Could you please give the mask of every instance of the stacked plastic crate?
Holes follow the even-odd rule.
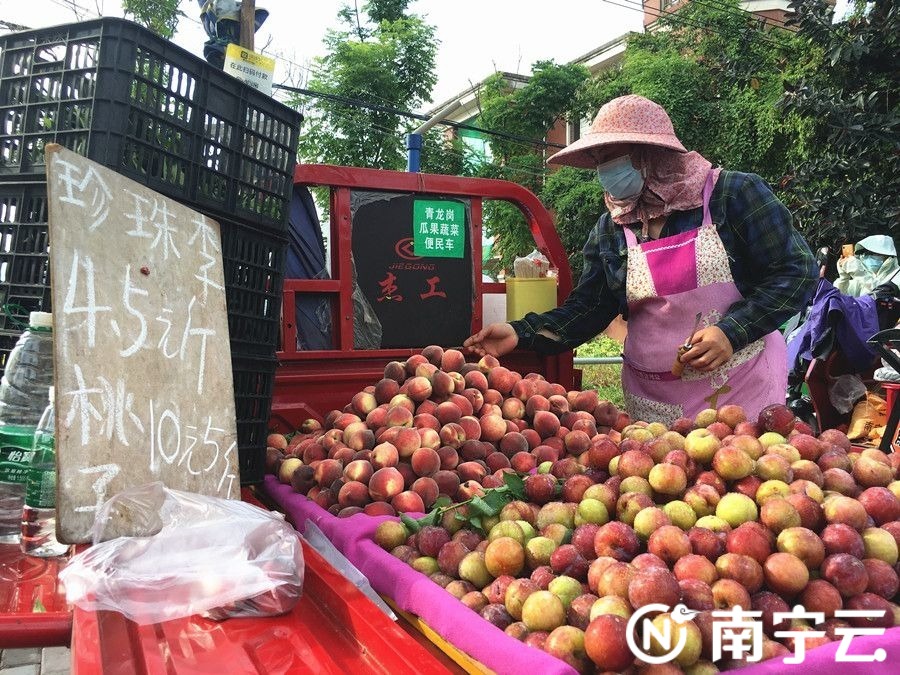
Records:
[[[44,147],[56,142],[221,222],[222,247],[232,359],[242,482],[253,483],[263,478],[266,434],[276,362],[275,353],[280,326],[281,294],[287,242],[286,229],[301,114],[216,69],[199,58],[135,24],[118,18],[103,19],[0,36],[0,307],[0,368],[21,330],[19,326],[33,310],[51,311]]]

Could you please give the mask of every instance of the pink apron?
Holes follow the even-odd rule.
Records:
[[[626,290],[629,313],[622,377],[626,408],[632,419],[670,424],[679,417],[693,417],[704,408],[717,408],[727,403],[742,405],[749,420],[755,421],[761,409],[770,403],[784,403],[787,383],[787,363],[785,342],[780,333],[775,331],[735,352],[727,362],[712,372],[702,372],[686,366],[680,378],[671,373],[678,347],[690,336],[698,310],[701,314],[700,328],[716,324],[733,304],[743,297],[733,281],[727,254],[711,218],[709,204],[715,178],[711,169],[703,191],[703,221],[699,229],[640,244],[629,227],[624,229],[628,248]]]

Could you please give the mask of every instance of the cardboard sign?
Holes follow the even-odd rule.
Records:
[[[275,59],[256,53],[231,42],[226,48],[224,71],[257,90],[269,96],[272,94],[272,87],[275,68]]]
[[[458,227],[459,256],[448,257],[421,255],[415,245],[415,221],[416,205],[424,201],[411,195],[360,191],[353,193],[351,200],[352,220],[352,249],[359,287],[381,324],[382,332],[381,348],[415,348],[429,345],[458,346],[471,334],[474,283],[470,233],[466,203],[457,199],[431,199],[423,202],[445,214],[452,213]]]
[[[239,493],[235,413],[219,224],[61,146],[49,145],[47,156],[56,401],[57,497],[57,535],[63,542],[88,542],[96,510],[107,499],[127,487],[160,480],[171,488],[235,499]],[[127,534],[144,534],[136,527]]]

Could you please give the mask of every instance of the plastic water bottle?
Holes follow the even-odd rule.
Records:
[[[18,425],[36,427],[47,405],[49,388],[53,383],[52,329],[52,314],[45,312],[31,312],[28,326],[10,353],[0,385],[0,425]]]
[[[48,392],[53,380],[52,335],[52,314],[43,312],[32,312],[26,329],[9,355],[0,386],[0,543],[18,543],[21,530],[21,518],[24,501],[26,473],[33,456],[33,437],[34,431],[48,402]]]
[[[21,521],[21,536],[20,545],[23,552],[30,555],[40,557],[50,557],[65,554],[69,547],[57,541],[55,534],[56,510],[56,458],[54,438],[55,432],[54,424],[55,418],[53,388],[49,389],[49,401],[34,435],[34,455],[27,472],[25,498]]]
[[[21,517],[24,501],[26,474],[34,453],[34,427],[6,425],[0,427],[0,543],[14,544],[19,541],[21,526]]]

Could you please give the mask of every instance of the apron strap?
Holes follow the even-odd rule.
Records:
[[[703,204],[703,216],[702,225],[708,225],[712,224],[712,220],[709,205],[711,196],[714,186],[714,170],[711,168],[708,173],[703,190],[702,196]]]
[[[637,238],[632,229],[626,225],[623,226],[624,234],[626,240],[626,244],[628,248],[632,248],[638,245]]]

